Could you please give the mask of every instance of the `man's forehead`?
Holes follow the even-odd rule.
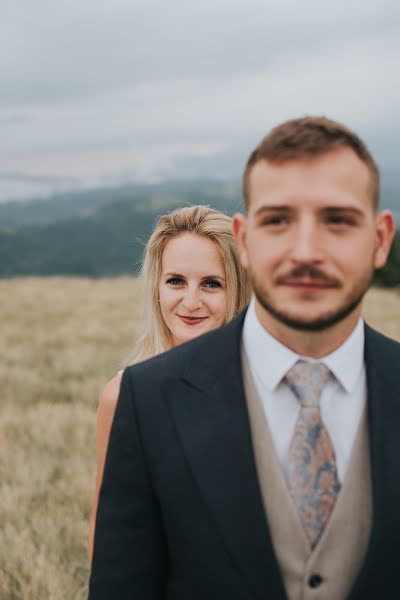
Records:
[[[366,165],[357,155],[354,150],[348,147],[341,147],[314,155],[307,155],[291,158],[287,158],[283,160],[273,160],[261,159],[256,162],[250,171],[250,175],[253,177],[258,174],[268,173],[278,175],[283,172],[291,171],[308,172],[318,170],[328,170],[340,172],[345,170],[350,171],[368,173],[368,169]]]
[[[298,203],[302,198],[320,200],[353,198],[360,201],[368,200],[370,193],[370,175],[367,167],[351,149],[343,148],[315,157],[308,157],[277,162],[273,161],[260,160],[255,164],[249,174],[249,191],[250,207],[256,209],[260,203],[282,201],[284,197],[295,199]]]

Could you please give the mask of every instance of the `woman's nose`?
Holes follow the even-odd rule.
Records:
[[[201,300],[201,295],[199,290],[192,288],[188,288],[185,292],[181,302],[184,307],[189,311],[193,311],[197,309],[201,306],[202,301]]]

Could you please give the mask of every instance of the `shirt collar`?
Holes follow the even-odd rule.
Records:
[[[350,393],[354,390],[361,370],[364,364],[364,323],[362,318],[360,318],[355,328],[351,334],[335,351],[323,358],[323,362],[328,367],[345,390]]]
[[[255,302],[253,297],[246,314],[243,329],[242,338],[245,351],[252,369],[270,391],[274,391],[288,371],[298,360],[302,359],[312,362],[323,362],[332,372],[338,381],[347,392],[351,393],[354,389],[364,362],[364,330],[363,321],[360,317],[356,327],[348,338],[332,353],[317,361],[309,357],[302,356],[292,351],[267,332],[258,319],[255,309]]]

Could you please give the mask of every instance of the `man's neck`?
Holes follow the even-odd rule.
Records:
[[[358,323],[361,313],[361,305],[344,319],[332,326],[320,331],[306,331],[294,329],[278,321],[259,304],[256,299],[255,308],[258,319],[267,332],[288,348],[299,355],[317,359],[328,355],[336,350],[351,335]]]

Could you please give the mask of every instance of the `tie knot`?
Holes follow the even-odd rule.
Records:
[[[314,406],[318,406],[321,393],[324,386],[331,377],[331,371],[322,363],[311,363],[301,360],[299,360],[287,373],[284,380],[294,393],[302,405]]]

